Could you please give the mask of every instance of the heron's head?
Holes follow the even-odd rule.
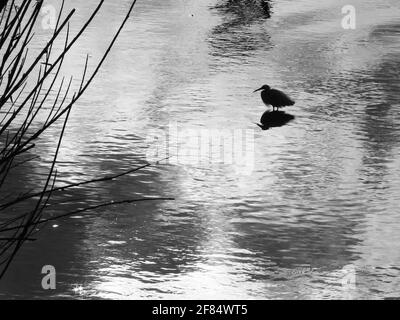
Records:
[[[264,85],[258,89],[253,92],[256,92],[262,90],[268,90],[266,91],[270,90],[270,86],[266,85]]]

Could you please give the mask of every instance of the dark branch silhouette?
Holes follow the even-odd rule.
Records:
[[[64,0],[61,3],[54,31],[39,52],[33,53],[28,49],[34,40],[34,28],[38,21],[44,0],[20,0],[17,5],[15,0],[0,1],[0,222],[0,278],[4,275],[16,255],[25,241],[35,241],[32,235],[38,227],[46,222],[76,214],[113,205],[156,200],[171,200],[167,197],[130,199],[119,201],[108,201],[70,212],[65,212],[50,218],[44,218],[43,213],[54,193],[91,183],[111,181],[152,165],[148,164],[120,173],[55,188],[57,177],[56,163],[59,151],[62,146],[62,139],[72,107],[85,92],[100,69],[133,11],[136,1],[133,0],[121,24],[91,74],[87,74],[89,61],[87,55],[81,77],[79,89],[74,93],[71,85],[73,78],[65,79],[60,70],[65,58],[102,8],[104,0],[99,1],[98,5],[74,37],[70,36],[70,22],[75,12],[75,8],[64,15]],[[51,127],[61,126],[56,147],[44,181],[33,182],[40,191],[22,192],[10,192],[8,185],[11,174],[22,165],[28,163],[36,164],[38,159],[35,155],[35,141]],[[56,41],[64,42],[61,52],[54,53],[53,47]],[[30,209],[17,210],[27,204]]]

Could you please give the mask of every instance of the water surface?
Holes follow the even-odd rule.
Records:
[[[73,109],[57,165],[59,184],[78,181],[128,169],[147,162],[148,136],[151,129],[167,130],[172,123],[180,128],[246,130],[254,132],[254,161],[251,175],[239,174],[234,165],[190,162],[183,164],[162,163],[114,181],[68,191],[54,198],[48,214],[64,212],[103,201],[152,196],[174,197],[175,201],[158,201],[110,207],[90,215],[74,216],[46,226],[36,242],[26,244],[0,285],[1,296],[11,298],[47,297],[136,299],[159,298],[195,299],[334,298],[378,298],[399,297],[400,285],[400,131],[399,77],[400,73],[400,7],[397,0],[353,0],[357,15],[356,30],[346,30],[341,27],[343,1],[273,1],[270,19],[258,7],[228,8],[215,0],[138,1],[134,14],[90,89]],[[109,2],[67,62],[66,72],[81,74],[86,52],[98,59],[127,9],[130,1]],[[297,118],[286,126],[264,131],[255,126],[265,108],[253,90],[265,83],[285,91],[296,100],[296,105],[287,110]],[[57,269],[57,289],[49,292],[41,290],[41,267],[50,264]],[[97,1],[73,1],[67,5],[78,8],[75,28],[82,24]],[[48,135],[38,145],[42,159],[50,158],[56,137]],[[18,173],[15,181],[26,181],[43,173],[37,166],[27,166]],[[356,286],[350,288],[340,284],[349,267],[356,271]]]

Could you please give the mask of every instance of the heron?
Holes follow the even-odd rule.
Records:
[[[291,106],[295,104],[295,102],[287,95],[283,92],[279,90],[275,89],[271,89],[269,85],[263,85],[262,87],[258,89],[253,92],[254,93],[261,90],[261,98],[265,105],[272,105],[274,112],[276,108],[278,112],[280,107],[281,108],[287,106]]]

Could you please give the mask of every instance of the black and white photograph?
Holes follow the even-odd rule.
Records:
[[[177,319],[191,317],[248,316],[252,311],[248,301],[285,300],[400,300],[400,1],[394,0],[0,0],[0,300],[123,300],[149,302],[146,318],[172,316]],[[162,301],[176,301],[175,307]]]

